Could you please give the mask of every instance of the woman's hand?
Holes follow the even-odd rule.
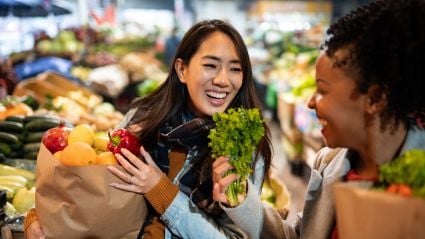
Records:
[[[150,191],[154,186],[160,179],[163,173],[157,166],[149,154],[145,151],[143,147],[140,147],[140,151],[146,162],[145,163],[125,148],[121,149],[121,154],[114,154],[120,164],[126,171],[122,171],[114,166],[108,166],[108,170],[115,175],[127,183],[111,183],[110,186],[126,191],[144,194]]]
[[[239,176],[233,173],[226,176],[224,176],[226,172],[234,168],[229,162],[230,158],[221,156],[214,161],[212,167],[213,173],[212,171],[213,189],[213,200],[220,202],[224,204],[229,205],[225,192],[228,186],[233,182],[239,178]],[[245,195],[238,195],[238,201],[241,202],[245,199]]]
[[[28,239],[44,239],[45,237],[44,233],[40,224],[38,220],[35,220],[29,225],[25,232],[25,238]]]

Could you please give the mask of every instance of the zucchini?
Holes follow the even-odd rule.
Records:
[[[0,181],[0,186],[4,186],[9,188],[13,190],[15,192],[19,189],[23,187],[25,187],[25,184],[24,186],[17,182],[11,181]]]
[[[21,123],[9,121],[0,121],[0,131],[12,133],[22,133],[24,129],[23,124]]]
[[[30,143],[24,144],[23,148],[25,153],[32,152],[38,152],[41,144],[40,142],[36,142],[34,143]]]
[[[22,116],[17,115],[15,116],[9,116],[5,118],[5,121],[15,122],[22,123],[25,121],[23,119],[25,118]]]
[[[12,152],[10,146],[7,144],[0,142],[0,153],[4,154],[5,156],[9,156],[11,153]]]
[[[35,173],[32,172],[24,169],[17,168],[2,164],[0,164],[0,175],[19,175],[24,177],[30,182],[35,180]]]
[[[16,175],[0,175],[0,185],[3,182],[14,182],[19,184],[23,187],[27,186],[28,180],[22,176]]]
[[[25,139],[25,141],[26,143],[41,142],[42,137],[45,132],[32,132],[28,133]]]

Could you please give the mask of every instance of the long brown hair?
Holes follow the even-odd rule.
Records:
[[[260,102],[255,91],[252,69],[247,49],[241,36],[236,29],[229,24],[220,20],[205,20],[197,23],[190,28],[180,42],[168,74],[166,81],[155,91],[151,94],[143,98],[136,99],[132,104],[132,108],[136,107],[137,111],[130,124],[138,124],[142,127],[139,133],[142,143],[155,143],[151,141],[156,137],[158,129],[161,125],[179,112],[183,112],[186,107],[188,98],[188,93],[186,85],[180,82],[176,71],[174,67],[176,60],[180,58],[187,66],[193,56],[208,36],[217,31],[226,34],[233,42],[238,53],[241,63],[243,75],[243,80],[242,85],[238,93],[229,106],[229,108],[235,108],[239,107],[250,108],[260,108]],[[266,131],[265,135],[260,142],[257,148],[256,161],[260,155],[264,158],[265,164],[265,174],[267,179],[271,162],[272,152],[270,138],[269,128],[264,124]]]

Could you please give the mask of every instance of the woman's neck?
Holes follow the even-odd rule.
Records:
[[[368,133],[366,143],[362,149],[358,150],[360,160],[358,169],[358,173],[363,176],[377,176],[379,172],[379,165],[386,163],[390,161],[399,156],[400,151],[406,137],[407,131],[405,127],[401,125],[394,129],[390,129],[387,127],[384,131],[378,128],[373,131]]]

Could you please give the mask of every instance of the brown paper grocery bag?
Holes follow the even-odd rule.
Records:
[[[408,198],[372,189],[364,189],[358,188],[349,183],[339,183],[334,186],[338,231],[340,239],[425,239],[425,200],[418,198]]]
[[[144,221],[147,211],[144,199],[141,195],[112,188],[108,184],[112,182],[123,182],[110,173],[104,165],[98,165],[79,167],[65,166],[51,154],[45,146],[41,145],[37,158],[36,175],[36,201],[35,205],[37,216],[47,238],[73,239],[77,238],[104,239],[121,238],[128,234],[137,235]]]

